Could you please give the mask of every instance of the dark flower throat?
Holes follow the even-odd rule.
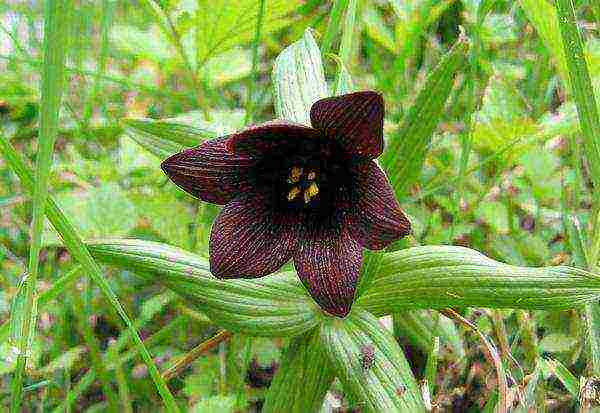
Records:
[[[352,183],[355,178],[355,174],[351,167],[352,163],[346,156],[342,149],[337,143],[322,137],[321,139],[301,139],[279,146],[265,155],[256,167],[256,184],[259,191],[270,194],[269,198],[275,211],[284,212],[300,212],[304,214],[326,216],[331,215],[344,199],[348,199],[352,190]]]

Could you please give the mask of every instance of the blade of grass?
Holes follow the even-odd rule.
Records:
[[[335,92],[338,93],[339,86],[343,82],[343,78],[345,77],[349,78],[348,68],[350,65],[352,46],[352,42],[354,37],[356,17],[358,6],[358,0],[349,0],[349,3],[346,12],[343,29],[339,52],[339,69],[336,75],[335,88]]]
[[[343,63],[349,68],[349,64],[350,56],[352,49],[352,41],[354,36],[354,32],[356,19],[356,15],[358,7],[358,0],[350,0],[346,11],[342,36],[340,46],[339,55]]]
[[[42,68],[41,93],[41,107],[39,129],[39,140],[36,161],[36,171],[33,192],[33,203],[30,251],[28,268],[29,272],[26,284],[26,301],[20,327],[21,331],[16,369],[12,384],[12,393],[11,410],[16,413],[21,409],[21,398],[25,368],[29,350],[29,329],[36,324],[36,317],[34,312],[39,264],[39,255],[41,250],[44,219],[44,212],[48,190],[48,184],[52,160],[53,151],[58,129],[58,116],[61,102],[64,80],[65,43],[67,31],[69,27],[68,22],[61,17],[67,13],[71,6],[70,0],[49,0],[45,3],[44,16],[44,62]]]
[[[321,45],[321,52],[324,56],[330,51],[333,43],[334,38],[339,30],[341,20],[344,9],[345,10],[349,0],[334,0],[334,1],[329,17],[329,21],[327,26],[326,31],[323,37]]]
[[[593,271],[597,271],[600,248],[600,221],[598,215],[600,208],[600,121],[583,47],[583,41],[577,25],[576,14],[572,0],[557,0],[556,5],[558,24],[560,29],[572,92],[576,105],[584,141],[584,150],[591,172],[591,178],[594,186],[593,225],[590,239],[588,268]],[[592,363],[594,374],[600,375],[600,310],[597,302],[586,305],[586,319],[588,326],[588,340],[591,347]]]
[[[283,355],[278,369],[271,385],[266,395],[263,413],[276,413],[284,411],[294,413],[299,413],[317,411],[323,406],[323,400],[335,377],[325,352],[319,342],[318,330],[311,331],[293,338],[290,342]]]
[[[432,135],[443,113],[443,108],[452,89],[454,76],[465,61],[465,54],[468,48],[466,38],[461,38],[443,58],[428,78],[403,122],[398,132],[390,139],[382,160],[396,194],[401,199],[412,184],[418,179]]]
[[[252,64],[251,75],[248,82],[248,99],[246,109],[246,113],[245,122],[246,124],[253,119],[254,111],[254,103],[253,99],[254,85],[258,80],[258,48],[260,43],[262,23],[265,12],[266,0],[259,0],[259,10],[254,40],[252,46]]]
[[[138,332],[107,281],[103,276],[99,266],[91,256],[72,224],[62,212],[52,197],[48,197],[46,205],[46,216],[61,236],[66,247],[73,256],[89,274],[129,329],[135,342],[140,348],[144,361],[148,367],[151,376],[159,393],[165,404],[168,411],[179,411],[172,394],[160,374],[150,354],[144,345]],[[0,135],[0,151],[11,168],[19,177],[24,187],[29,191],[33,191],[33,176],[19,155],[4,137]]]
[[[577,400],[579,395],[579,380],[569,371],[567,367],[558,360],[552,359],[540,359],[538,363],[544,363],[549,371],[554,374],[565,387],[575,400]]]

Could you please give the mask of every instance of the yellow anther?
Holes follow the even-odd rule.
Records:
[[[299,182],[303,172],[303,168],[297,167],[296,166],[291,168],[290,174],[287,180],[288,183],[297,183]]]
[[[289,192],[287,196],[288,201],[292,201],[294,199],[301,193],[301,190],[296,186],[294,186]]]
[[[311,181],[315,180],[316,176],[316,172],[312,171],[308,173],[307,178],[307,179]]]
[[[299,178],[301,177],[303,172],[303,168],[294,166],[296,167],[292,167],[291,172],[291,178]]]
[[[314,181],[304,192],[304,199],[305,203],[309,203],[313,197],[314,198],[319,192],[319,190],[317,185]]]
[[[303,195],[304,195],[304,200],[305,204],[308,204],[311,200],[310,196],[306,190]]]

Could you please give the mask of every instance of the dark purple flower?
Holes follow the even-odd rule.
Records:
[[[376,92],[367,91],[319,100],[312,106],[310,116],[313,127],[282,121],[275,121],[251,127],[240,132],[205,142],[200,146],[174,155],[163,162],[162,168],[173,182],[189,193],[207,202],[224,205],[212,228],[210,243],[210,271],[219,278],[249,278],[267,276],[292,259],[299,277],[317,303],[329,313],[343,318],[350,312],[361,267],[363,247],[379,250],[409,233],[410,223],[398,205],[386,176],[374,160],[383,152],[383,129],[384,107],[382,96]]]

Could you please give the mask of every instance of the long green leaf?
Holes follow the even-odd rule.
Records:
[[[326,355],[320,344],[318,330],[314,330],[306,334],[292,339],[283,357],[277,372],[267,394],[262,413],[269,413],[288,412],[293,413],[316,412],[321,408],[326,393],[334,379],[334,375]]]
[[[214,132],[183,124],[166,121],[158,121],[147,119],[125,119],[121,121],[125,127],[126,133],[137,143],[160,159],[165,159],[169,156],[184,149],[197,146],[205,140],[215,136]]]
[[[573,2],[569,0],[556,0],[557,22],[560,28],[571,88],[575,101],[584,141],[585,154],[591,171],[591,178],[594,185],[594,224],[590,238],[592,239],[589,250],[588,259],[588,268],[596,271],[600,252],[600,235],[598,231],[600,227],[600,220],[597,215],[600,210],[600,119],[586,60],[584,53],[583,40],[577,26],[577,20]],[[586,319],[588,327],[588,336],[591,349],[593,367],[595,374],[600,374],[600,310],[597,302],[586,305]],[[573,145],[577,144],[573,138]]]
[[[454,76],[465,61],[468,47],[466,39],[460,39],[444,57],[429,76],[404,120],[398,132],[391,136],[382,159],[384,168],[398,197],[402,198],[408,189],[419,177],[428,147],[433,133],[444,112],[443,109],[452,89]]]
[[[571,373],[567,367],[558,360],[550,359],[539,359],[538,362],[544,365],[546,369],[556,376],[569,392],[573,398],[577,400],[579,396],[579,380]]]
[[[331,364],[347,390],[355,395],[368,411],[377,412],[419,412],[424,410],[419,391],[414,377],[401,349],[389,331],[382,327],[378,320],[366,311],[355,308],[346,319],[331,319],[321,324],[321,342],[327,353]]]
[[[321,52],[325,55],[330,52],[333,42],[334,38],[340,30],[341,25],[341,21],[343,13],[347,6],[348,0],[334,0],[333,3],[332,8],[329,14],[329,19],[326,30],[321,42]]]
[[[320,311],[314,302],[307,294],[294,273],[283,273],[257,279],[218,280],[210,273],[209,264],[204,258],[169,245],[139,240],[116,239],[112,240],[99,240],[88,243],[88,248],[99,261],[122,268],[136,271],[140,275],[152,281],[163,284],[196,304],[216,323],[229,330],[257,336],[284,336],[300,334],[312,328],[318,323]]]
[[[110,286],[103,276],[99,267],[92,257],[75,229],[71,223],[58,207],[56,203],[52,197],[48,197],[46,203],[46,216],[63,239],[64,244],[72,255],[89,274],[127,326],[140,350],[145,363],[148,367],[151,376],[169,412],[179,411],[172,395],[160,374],[150,354],[144,345],[138,332]],[[4,137],[0,135],[0,151],[11,169],[17,174],[23,185],[28,191],[32,192],[34,183],[32,173],[27,167],[19,155]]]
[[[275,104],[276,117],[307,125],[310,125],[310,108],[314,102],[330,95],[325,80],[323,66],[320,51],[309,29],[307,29],[303,38],[284,49],[276,59],[273,70],[273,80]]]
[[[592,179],[596,190],[600,190],[600,120],[591,80],[584,52],[583,39],[578,29],[574,6],[572,0],[556,0],[558,26],[560,28],[572,92],[577,108],[582,133],[584,137],[585,151],[588,163],[592,171]]]
[[[65,43],[67,36],[69,25],[62,17],[70,12],[71,4],[70,0],[49,0],[45,2],[44,17],[44,60],[42,68],[40,118],[39,128],[38,151],[36,157],[36,169],[33,196],[33,205],[31,229],[31,237],[29,261],[29,273],[26,279],[26,300],[22,309],[23,314],[12,314],[12,317],[19,316],[21,320],[20,327],[19,354],[17,360],[15,375],[12,384],[12,395],[11,410],[17,413],[20,409],[24,373],[29,351],[30,333],[31,326],[35,326],[37,313],[35,299],[39,266],[39,256],[42,245],[42,239],[44,220],[44,212],[48,190],[49,177],[52,163],[52,156],[58,129],[58,120],[64,83]]]
[[[575,308],[600,297],[600,277],[584,270],[564,266],[531,268],[508,265],[493,260],[476,251],[464,247],[448,246],[424,246],[411,248],[384,255],[380,271],[370,287],[357,301],[356,305],[363,307],[377,315],[394,313],[405,309],[424,308],[441,308],[461,306],[500,308],[540,309],[562,309]]]

